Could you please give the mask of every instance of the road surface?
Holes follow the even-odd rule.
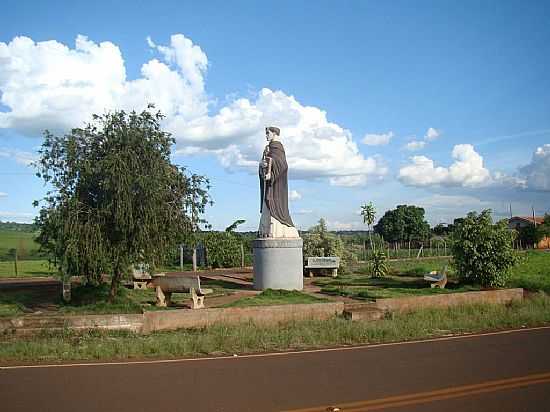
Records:
[[[7,412],[28,411],[52,412],[123,411],[251,411],[255,412],[274,411],[324,411],[339,407],[342,412],[381,410],[397,412],[410,411],[499,411],[550,411],[550,327],[457,338],[446,338],[429,341],[293,353],[232,357],[196,360],[180,360],[131,363],[26,367],[0,367],[0,396],[2,410]]]

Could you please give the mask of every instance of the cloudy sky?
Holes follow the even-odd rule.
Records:
[[[45,189],[30,166],[41,143],[44,128],[59,133],[84,125],[91,115],[116,108],[140,110],[152,102],[166,115],[164,126],[177,139],[172,161],[211,178],[214,203],[206,215],[215,228],[222,229],[238,218],[247,219],[243,229],[256,230],[259,215],[259,195],[256,167],[264,145],[263,128],[272,124],[281,128],[290,170],[290,210],[297,227],[307,228],[324,216],[334,230],[363,228],[358,211],[363,202],[374,201],[380,214],[401,203],[424,206],[430,223],[449,222],[471,210],[493,209],[498,217],[507,215],[510,203],[514,214],[550,213],[550,3],[546,1],[454,2],[450,1],[242,2],[116,2],[7,1],[3,3],[0,19],[0,220],[31,221],[36,212],[31,202],[43,196]]]

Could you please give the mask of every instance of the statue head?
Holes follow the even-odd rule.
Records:
[[[276,127],[272,126],[265,128],[266,134],[266,139],[269,143],[270,142],[274,140],[278,140],[278,138],[280,135],[280,129]]]

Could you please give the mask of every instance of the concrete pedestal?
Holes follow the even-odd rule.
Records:
[[[294,290],[303,290],[303,257],[302,253],[303,241],[301,238],[260,238],[253,241],[253,251],[254,289],[259,290],[273,289]]]

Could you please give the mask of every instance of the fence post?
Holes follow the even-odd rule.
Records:
[[[242,243],[240,244],[241,254],[241,267],[244,268],[245,266],[244,248],[244,247]]]
[[[192,260],[193,272],[196,272],[197,270],[197,250],[195,246],[193,249]]]
[[[180,248],[180,270],[183,271],[183,259],[184,261],[183,256],[184,258],[183,254],[184,254],[183,246],[181,243]]]
[[[14,254],[14,260],[15,272],[15,276],[18,277],[18,254],[17,249],[16,247]]]

